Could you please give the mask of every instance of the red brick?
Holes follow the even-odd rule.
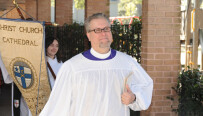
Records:
[[[174,46],[172,42],[164,42],[160,41],[162,42],[156,42],[155,45],[157,47],[173,47]]]
[[[142,60],[145,64],[145,69],[152,69],[147,67],[153,67],[153,70],[147,70],[148,73],[152,78],[154,82],[154,86],[152,102],[151,108],[147,111],[150,113],[142,113],[151,116],[173,116],[172,112],[170,111],[170,107],[173,103],[165,97],[169,95],[175,94],[171,88],[171,87],[175,85],[177,80],[180,64],[180,31],[181,27],[180,20],[181,17],[180,12],[180,0],[143,0],[144,7],[143,10],[143,16],[142,14],[143,19],[142,42],[145,44],[142,44]],[[153,54],[153,58],[147,56],[147,54]],[[146,115],[141,115],[144,116]]]
[[[173,6],[173,11],[181,11],[181,6]]]
[[[171,116],[171,113],[155,113],[155,116]]]
[[[155,83],[171,83],[172,81],[172,79],[170,78],[165,78],[161,77],[163,78],[157,78],[155,79]]]
[[[56,9],[55,13],[56,11],[56,23],[60,24],[58,25],[63,25],[64,23],[71,24],[72,24],[72,7],[73,1],[71,0],[56,0],[55,4],[56,6],[55,10]]]
[[[145,15],[149,17],[164,17],[165,16],[165,12],[161,11],[151,12],[150,11],[145,14]]]
[[[156,54],[155,57],[155,59],[160,59],[158,60],[162,59],[166,60],[167,59],[171,59],[171,54]]]
[[[173,35],[180,36],[181,34],[181,33],[180,29],[176,30],[173,30]]]
[[[173,78],[173,82],[172,80],[173,83],[177,83],[178,75],[175,77],[177,78]]]
[[[148,4],[150,5],[153,4],[158,5],[156,4],[160,5],[160,4],[164,5],[165,4],[165,0],[148,0]]]
[[[146,48],[146,52],[151,53],[163,53],[164,51],[164,49],[162,48]]]
[[[179,0],[166,0],[165,4],[168,6],[172,6],[170,5],[174,6],[177,6],[182,2]]]
[[[153,35],[155,35],[155,30],[142,30],[142,34]]]
[[[154,59],[154,54],[147,54],[143,52],[142,54],[143,58]],[[143,51],[144,51],[144,50],[143,49]],[[141,57],[141,59],[142,59],[142,58]]]
[[[149,47],[154,47],[155,46],[155,42],[143,42],[142,45]]]
[[[173,29],[173,25],[171,24],[156,24],[155,30],[156,29]]]
[[[21,17],[19,15],[18,11],[15,9],[11,10],[13,11],[8,12],[11,8],[9,10],[7,9],[8,10],[3,13],[9,12],[5,15],[5,18],[17,19],[21,19]],[[22,2],[22,4],[17,4],[23,9],[25,9],[26,5],[25,7],[25,3]],[[22,11],[22,13],[24,17],[25,19],[26,17],[26,16],[25,12]],[[13,6],[12,7],[13,9]],[[9,8],[9,7],[8,6],[8,8]]]
[[[140,112],[140,116],[154,116],[154,114],[147,110],[148,111],[144,111]]]
[[[161,60],[149,60],[145,61],[148,62],[145,64],[150,65],[162,65],[163,63],[163,61]]]
[[[156,8],[157,11],[173,11],[173,8],[172,10],[171,6],[163,5],[157,5]]]
[[[175,84],[171,83],[167,83],[169,84],[165,84],[163,87],[163,89],[168,90],[172,90],[172,88],[170,88],[175,86]]]
[[[26,5],[26,9],[25,9],[29,14],[30,15],[36,19],[37,19],[38,21],[37,16],[36,10],[37,12],[36,7],[36,1],[30,0],[26,0],[25,5]],[[28,17],[27,16],[27,18],[28,18]],[[30,18],[31,18],[31,17],[30,16]]]
[[[151,110],[151,112],[162,112],[163,110],[163,108],[161,107],[153,107]]]
[[[170,106],[171,104],[171,102],[169,101],[156,101],[155,104],[155,106]]]
[[[172,109],[169,105],[169,107],[163,107],[163,111],[165,112],[169,112],[173,110]]]
[[[170,95],[171,94],[171,90],[155,90],[155,95]]]
[[[166,24],[171,24],[173,20],[171,19],[173,18],[167,18],[169,17],[165,18],[156,18],[156,23],[158,23],[161,24],[159,23]]]
[[[173,18],[173,23],[181,23],[181,18]]]
[[[146,71],[154,71],[154,66],[147,66],[146,69]]]
[[[51,20],[51,10],[50,12],[51,6],[51,1],[49,0],[45,0],[38,2],[38,19],[39,21],[43,21],[50,22]]]
[[[147,18],[143,18],[142,21],[145,21],[147,23],[151,23],[155,22],[155,18],[149,18],[151,17]]]
[[[163,77],[163,75],[164,73],[160,71],[160,72],[155,71],[157,72],[149,72],[147,73],[151,76],[149,77]]]
[[[161,35],[168,36],[173,35],[173,30],[157,30],[156,33],[156,35]]]
[[[158,71],[172,71],[172,67],[170,66],[156,66],[155,70]]]
[[[164,63],[166,65],[176,64],[180,64],[180,59],[175,59],[177,60],[173,59],[175,60],[165,60]]]
[[[163,100],[162,96],[154,96],[156,95],[152,96],[152,101],[160,101],[161,100],[162,101]]]
[[[181,69],[180,63],[178,63],[177,66],[173,66],[173,71],[180,71]],[[179,65],[178,66],[178,64],[179,64]]]
[[[109,15],[109,1],[107,0],[98,0],[94,1],[90,0],[85,1],[87,2],[86,5],[87,6],[85,10],[85,14],[86,16],[84,17],[87,17],[95,13],[100,12],[105,13],[108,17]]]
[[[156,9],[156,6],[153,4],[146,6],[146,10],[153,11],[157,10]]]
[[[165,15],[167,17],[180,17],[181,15],[181,13],[179,12],[166,12]]]

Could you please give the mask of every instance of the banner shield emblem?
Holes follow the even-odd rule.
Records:
[[[31,69],[27,66],[27,67],[17,65],[16,67],[15,64],[13,68],[15,76],[15,77],[18,82],[24,89],[29,88],[32,84],[33,80],[32,82],[33,78]]]

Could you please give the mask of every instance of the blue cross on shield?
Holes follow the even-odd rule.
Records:
[[[32,81],[32,74],[30,68],[25,67],[21,66],[14,66],[14,73],[17,80],[21,85],[23,88],[27,88],[31,85]]]

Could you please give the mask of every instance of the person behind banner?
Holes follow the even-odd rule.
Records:
[[[57,76],[57,79],[48,101],[39,116],[130,116],[129,108],[135,111],[145,110],[149,107],[151,103],[153,86],[153,81],[141,66],[137,63],[135,59],[128,55],[110,48],[110,46],[113,40],[110,22],[108,17],[101,13],[96,13],[86,19],[85,24],[86,34],[91,44],[91,49],[75,56],[70,59],[63,64]]]
[[[48,37],[45,42],[46,54],[48,71],[49,79],[51,87],[52,88],[53,88],[56,77],[57,74],[59,70],[63,63],[61,59],[61,57],[60,52],[58,52],[60,47],[59,44],[58,40],[53,38],[54,37]]]
[[[22,95],[19,95],[20,91],[18,90],[16,86],[13,82],[13,81],[8,72],[6,69],[1,57],[1,52],[0,55],[0,68],[2,71],[3,78],[5,83],[7,84],[12,83],[12,91],[11,89],[12,93],[12,116],[32,116],[31,112],[28,107]],[[19,105],[14,105],[17,103]]]

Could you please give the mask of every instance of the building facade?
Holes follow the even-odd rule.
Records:
[[[181,15],[180,8],[181,0],[143,0],[142,13],[142,20],[143,24],[142,35],[142,50],[141,57],[142,55],[142,60],[141,64],[154,81],[154,87],[153,94],[152,103],[150,107],[147,111],[142,111],[140,116],[175,116],[176,114],[171,111],[171,105],[176,106],[178,103],[167,99],[166,96],[174,95],[174,91],[170,87],[175,86],[180,69],[181,71],[180,62],[180,37],[181,19]],[[19,6],[26,11],[29,15],[23,12],[24,16],[29,19],[31,16],[37,20],[42,21],[51,22],[51,0],[44,0],[40,1],[36,0],[18,0]],[[55,0],[55,22],[60,25],[63,25],[64,23],[71,24],[73,19],[72,9],[73,9],[73,0]],[[85,18],[93,14],[93,13],[102,12],[109,16],[109,0],[85,0]],[[16,10],[12,10],[12,11],[3,16],[5,18],[20,18]],[[9,11],[12,7],[11,3],[4,8],[0,10],[0,15],[2,15]]]

